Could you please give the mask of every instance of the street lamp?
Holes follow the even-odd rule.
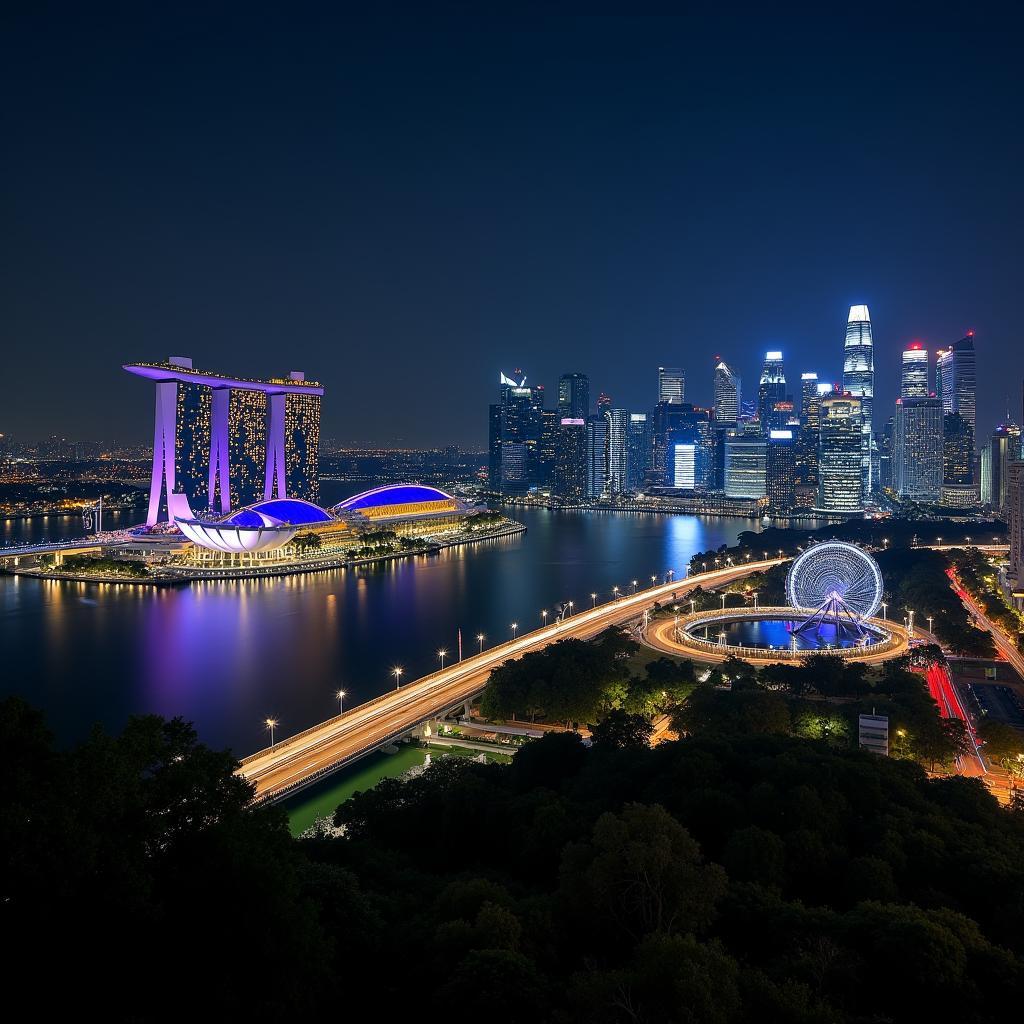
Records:
[[[275,742],[274,736],[275,736],[274,730],[280,722],[273,718],[267,718],[264,723],[266,727],[270,732],[270,741],[271,749],[273,749]]]
[[[703,572],[707,573],[707,563],[708,562],[704,561],[700,564],[702,564],[702,568]]]
[[[619,589],[620,589],[616,584],[612,589],[613,594],[615,599],[617,599],[619,593]]]
[[[695,614],[695,599],[690,598],[691,610],[691,614]]]
[[[927,616],[929,624],[929,633],[932,633],[933,629],[932,630],[933,622],[933,616],[929,615],[930,616]]]
[[[400,679],[403,673],[403,668],[396,666],[391,670],[391,674],[395,677],[396,681],[396,690],[400,689]]]
[[[913,637],[913,624],[914,610],[908,608],[909,622],[908,633],[911,639]]]
[[[758,609],[758,592],[754,590],[753,595],[755,611]]]
[[[568,605],[570,616],[572,613],[572,611],[574,607],[574,603],[572,600],[568,601]]]
[[[441,669],[443,672],[444,666],[444,661],[447,654],[447,650],[442,648],[438,650],[437,654],[441,664]]]
[[[657,580],[657,576],[653,574],[652,574],[650,578],[651,579],[652,587],[655,586]]]
[[[634,579],[634,580],[631,581],[632,587],[632,593],[635,594],[637,589],[638,581]]]
[[[518,627],[518,622],[514,622],[509,625],[512,631],[512,639],[515,640]]]
[[[887,622],[887,603],[883,601],[882,603],[883,615],[883,620]]]
[[[591,596],[592,600],[592,608],[596,607],[597,594],[592,592],[590,596]]]
[[[720,596],[722,601],[722,608],[724,611],[725,607],[726,599],[727,595],[723,592]]]
[[[479,647],[479,653],[482,654],[483,647],[483,643],[485,639],[485,635],[482,633],[478,633],[476,637]]]
[[[339,715],[343,715],[343,701],[347,691],[341,690],[336,691],[336,698],[339,702]]]
[[[940,536],[938,537],[937,538],[937,546],[941,546],[942,541],[942,537]]]
[[[547,609],[541,609],[542,624],[546,627],[548,615],[549,614]]]

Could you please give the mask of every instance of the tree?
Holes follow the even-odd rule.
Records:
[[[600,748],[621,749],[644,747],[649,745],[653,729],[649,720],[641,715],[628,713],[618,709],[613,709],[592,730],[593,743]]]
[[[978,735],[984,742],[985,753],[998,763],[1007,764],[1024,756],[1024,734],[1006,723],[983,717],[978,726]]]
[[[312,551],[317,551],[321,549],[322,545],[321,537],[317,534],[313,532],[307,532],[294,535],[291,543],[297,552],[303,554]]]

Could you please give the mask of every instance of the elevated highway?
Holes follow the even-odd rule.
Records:
[[[492,670],[509,660],[567,638],[588,639],[609,627],[633,620],[654,603],[678,600],[695,587],[716,587],[785,562],[787,558],[772,558],[726,567],[659,584],[577,613],[468,658],[441,671],[434,672],[245,758],[238,772],[256,786],[257,800],[279,800],[409,733],[425,723],[463,706],[481,693]]]

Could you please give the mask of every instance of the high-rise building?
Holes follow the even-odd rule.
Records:
[[[904,499],[925,502],[938,502],[941,496],[943,473],[943,416],[941,399],[932,397],[919,398],[902,398],[897,401],[894,437],[894,480],[896,492]]]
[[[957,412],[946,412],[943,417],[943,455],[942,504],[952,507],[969,507],[977,504],[978,496],[974,478],[974,455],[973,432],[967,419]]]
[[[767,441],[766,464],[766,489],[770,507],[778,511],[788,511],[795,503],[796,455],[796,441],[794,428],[770,429]]]
[[[725,361],[717,357],[714,375],[714,416],[716,421],[723,422],[737,422],[740,416],[742,397],[742,384],[741,379]]]
[[[320,499],[319,482],[319,425],[322,399],[319,395],[290,393],[282,396],[284,403],[285,465],[287,495],[319,504]],[[275,395],[270,395],[271,417],[275,415],[274,405],[281,400]],[[294,372],[288,376],[292,380],[304,380],[304,374]]]
[[[724,485],[725,495],[730,498],[741,498],[760,499],[765,497],[767,492],[767,441],[761,436],[736,430],[726,432],[724,453]]]
[[[893,489],[894,483],[893,452],[893,443],[895,424],[895,416],[890,416],[886,421],[882,431],[876,434],[876,445],[879,455],[879,489],[883,491]]]
[[[814,372],[806,372],[801,374],[801,394],[799,419],[801,426],[810,426],[817,430],[820,411],[820,399],[818,374]]]
[[[608,424],[607,445],[607,460],[606,479],[609,493],[616,495],[625,493],[628,489],[629,412],[625,409],[612,408],[604,414]]]
[[[193,512],[213,508],[213,497],[210,492],[209,470],[212,436],[211,410],[214,394],[220,395],[220,401],[228,401],[229,389],[220,389],[216,392],[201,384],[181,382],[177,386],[177,396],[175,406],[175,445],[174,452],[176,491],[185,495]]]
[[[558,497],[570,503],[577,503],[585,501],[588,495],[587,420],[580,417],[567,417],[560,420],[556,446],[556,454],[553,487],[553,493]]]
[[[489,426],[489,452],[491,487],[503,493],[522,493],[535,483],[539,472],[538,448],[541,432],[543,400],[543,389],[528,387],[521,369],[511,378],[501,373],[499,379],[499,403],[490,407]]]
[[[612,400],[611,396],[603,392],[601,392],[598,397],[596,405],[598,415],[603,415],[609,411],[612,407]]]
[[[229,405],[229,456],[230,502],[232,508],[244,507],[264,497],[266,470],[268,403],[266,392],[238,388],[231,390]]]
[[[971,466],[971,478],[964,483],[973,484],[973,452],[977,435],[976,412],[976,361],[973,332],[968,332],[967,336],[937,352],[936,369],[936,393],[943,403],[945,414],[959,414],[970,430]]]
[[[1014,605],[1020,610],[1024,605],[1024,461],[1017,459],[1008,463],[1007,516],[1010,538],[1008,577]]]
[[[587,375],[580,373],[568,373],[562,375],[559,380],[558,412],[560,418],[586,419],[590,414],[590,383]]]
[[[863,304],[850,306],[846,331],[844,353],[843,387],[845,392],[861,399],[862,433],[862,481],[864,494],[869,496],[876,488],[872,475],[872,419],[874,379],[872,330],[868,306]]]
[[[759,384],[757,411],[762,433],[767,433],[770,414],[774,402],[786,400],[786,383],[782,351],[773,350],[766,353]]]
[[[926,398],[930,396],[929,377],[929,361],[928,352],[919,343],[915,342],[902,352],[901,379],[901,398]]]
[[[1009,463],[1020,459],[1021,429],[1015,425],[998,425],[988,442],[988,464],[987,497],[983,500],[997,511],[1006,510],[1009,499]],[[986,467],[984,460],[982,467],[984,477]],[[983,478],[983,491],[986,482]]]
[[[591,498],[598,498],[607,493],[607,461],[608,419],[603,415],[589,417],[586,424],[587,434],[587,495]]]
[[[818,497],[817,508],[825,512],[851,514],[863,512],[862,453],[861,404],[859,397],[834,392],[821,400],[818,467]]]
[[[552,484],[557,453],[557,442],[560,418],[555,410],[540,409],[540,433],[536,453],[536,471],[534,475],[535,482],[539,487],[550,488]]]
[[[666,402],[677,405],[685,401],[685,370],[678,367],[658,367],[658,402]]]
[[[650,435],[648,427],[648,415],[641,413],[631,413],[629,417],[628,436],[628,460],[627,483],[628,490],[635,492],[641,490],[644,484],[649,465],[650,445]]]
[[[677,442],[672,445],[672,464],[670,481],[672,487],[688,490],[694,490],[696,485],[697,446],[694,442]]]
[[[780,400],[772,403],[767,425],[769,432],[774,429],[784,429],[792,425],[798,425],[798,415],[793,400]]]

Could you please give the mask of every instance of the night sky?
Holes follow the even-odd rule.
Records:
[[[647,410],[655,400],[657,364],[685,366],[690,400],[709,402],[715,353],[735,363],[751,396],[764,349],[782,347],[791,382],[805,369],[838,380],[847,307],[867,302],[875,329],[876,424],[887,416],[898,387],[899,351],[912,338],[934,345],[977,331],[980,434],[1010,412],[1019,420],[1024,358],[1022,319],[1022,69],[1019,20],[986,4],[946,21],[938,5],[920,7],[920,20],[852,4],[843,15],[801,13],[663,18],[553,17],[524,4],[507,17],[475,16],[476,5],[431,7],[436,16],[346,17],[326,6],[30,4],[1,16],[0,342],[4,380],[0,429],[29,439],[55,432],[78,438],[145,440],[152,430],[152,388],[118,369],[123,362],[189,354],[202,367],[258,377],[300,369],[326,383],[323,434],[346,442],[483,445],[499,370],[520,366],[553,397],[560,372],[583,371],[620,406]]]

